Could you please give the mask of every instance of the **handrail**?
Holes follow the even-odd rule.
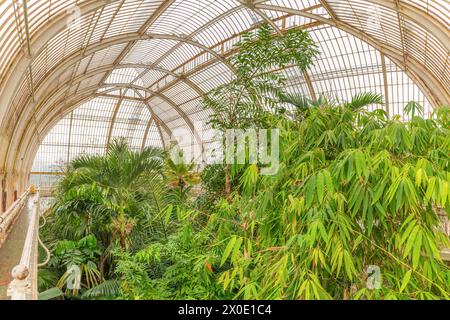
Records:
[[[31,188],[29,188],[17,199],[7,211],[0,215],[0,248],[6,240],[10,231],[11,227],[16,219],[17,219],[18,215],[25,204],[29,194]]]
[[[52,196],[55,189],[54,187],[50,187],[48,186],[44,187],[40,186],[39,189],[41,197],[50,197]]]
[[[7,295],[11,297],[11,300],[37,300],[38,293],[37,288],[37,269],[38,265],[37,260],[38,256],[39,220],[39,193],[36,193],[31,213],[30,220],[20,262],[12,271],[13,280],[9,285],[7,292]]]
[[[44,262],[40,263],[38,263],[38,268],[43,266],[47,265],[50,260],[51,256],[51,252],[50,251],[45,245],[42,241],[39,235],[38,234],[38,239],[39,243],[44,250],[46,254],[46,258]],[[43,220],[43,224],[38,227],[41,228],[45,226],[46,222],[46,220],[44,212],[43,211],[40,215],[40,216]]]

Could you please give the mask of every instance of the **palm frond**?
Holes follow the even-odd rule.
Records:
[[[51,288],[43,292],[39,293],[38,299],[41,300],[51,300],[60,297],[64,296],[64,295],[63,291],[59,288],[57,287],[53,287],[55,288]]]
[[[380,105],[384,103],[383,101],[383,97],[379,94],[375,93],[367,92],[365,93],[360,93],[354,96],[351,101],[346,103],[345,106],[353,110],[357,110],[370,105]]]
[[[424,113],[424,107],[419,103],[415,101],[409,101],[404,108],[404,113],[412,116],[413,117],[416,115],[423,117]]]
[[[110,298],[114,297],[118,295],[120,291],[120,282],[117,280],[107,280],[92,288],[85,291],[81,296],[82,299],[109,298]]]
[[[311,107],[311,100],[304,95],[302,94],[297,94],[288,93],[281,95],[280,101],[283,103],[287,103],[292,105],[298,109],[303,110],[307,109]]]

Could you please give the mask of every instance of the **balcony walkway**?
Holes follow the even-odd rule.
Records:
[[[8,285],[13,279],[11,275],[11,272],[14,267],[19,264],[21,257],[26,237],[31,215],[34,197],[30,196],[26,204],[22,209],[5,243],[0,249],[0,300],[11,300],[6,294]]]

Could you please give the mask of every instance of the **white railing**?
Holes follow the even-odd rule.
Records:
[[[11,229],[19,214],[24,206],[27,202],[28,196],[30,192],[29,188],[20,198],[16,200],[10,208],[4,213],[0,215],[0,248],[6,240]]]
[[[49,197],[53,197],[54,189],[54,187],[46,186],[45,187],[41,186],[39,188],[40,196],[43,198]]]
[[[450,237],[450,220],[444,210],[441,209],[437,211],[439,217],[441,221],[441,228],[444,233],[449,237]],[[450,262],[450,248],[446,248],[441,250],[441,256],[442,260]]]
[[[8,285],[7,295],[13,300],[37,300],[38,296],[37,276],[38,262],[39,225],[40,208],[39,207],[39,192],[34,197],[32,205],[29,224],[20,262],[12,271],[13,281]]]

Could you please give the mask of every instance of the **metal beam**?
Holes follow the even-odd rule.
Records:
[[[147,88],[131,84],[114,84],[115,87],[121,88],[130,88],[135,90],[137,94],[143,98],[139,91],[143,91],[148,93],[152,96],[144,101],[149,104],[152,98],[157,97],[163,100],[171,106],[185,121],[194,136],[199,144],[200,145],[203,143],[197,132],[192,122],[185,112],[179,108],[179,106],[175,104],[172,100],[158,92],[155,92]]]
[[[144,134],[143,139],[141,146],[141,151],[145,148],[146,142],[147,141],[149,132],[153,123],[153,117],[151,117],[149,121]],[[163,140],[162,136],[161,138],[160,136],[161,141]],[[164,143],[163,144],[164,146]]]
[[[449,101],[449,94],[438,80],[423,66],[420,63],[409,56],[405,63],[401,61],[404,57],[404,54],[392,47],[381,43],[370,36],[348,24],[341,22],[330,23],[320,17],[321,16],[314,15],[310,18],[323,22],[341,29],[367,42],[384,54],[396,63],[404,68],[408,67],[407,73],[419,86],[425,93],[435,106],[445,100]],[[406,6],[410,16],[413,12],[420,15],[417,17],[424,16],[419,9],[413,10],[413,6],[408,7],[408,5],[404,6],[403,3],[399,10],[405,10]],[[424,19],[419,19],[419,24],[426,25],[428,29],[434,28],[434,23],[429,24],[430,18],[435,19],[431,16],[426,18],[427,21],[423,22]],[[385,6],[391,6],[393,1],[381,0],[369,0],[369,2],[381,4]],[[301,15],[302,11],[296,10],[296,12],[291,10],[290,14],[297,14]],[[9,106],[0,109],[9,110]],[[289,8],[283,8],[282,12]],[[444,33],[448,38],[448,33],[444,32]],[[407,13],[402,11],[402,15]],[[263,1],[254,1],[258,3]],[[20,73],[20,67],[17,72]],[[438,97],[434,99],[433,95]],[[446,44],[450,43],[448,40]]]
[[[75,96],[72,100],[67,103],[67,109],[62,114],[58,112],[55,115],[47,114],[50,118],[43,121],[44,127],[41,131],[45,135],[65,116],[84,103],[96,97],[95,91],[99,88],[96,85],[94,89],[85,90],[82,94],[83,96],[79,95]],[[34,139],[36,138],[31,134],[27,134],[26,132],[22,137],[23,143],[19,144],[21,145],[19,150],[17,150],[16,159],[20,157],[20,153],[24,159],[25,171],[30,171],[34,157],[40,145]],[[144,104],[148,108],[157,127],[164,147],[165,143],[161,128],[163,128],[169,137],[173,136],[172,132],[167,126],[153,111],[148,102]],[[64,100],[61,100],[59,104],[63,104]],[[17,160],[12,162],[17,164]],[[124,99],[128,99],[125,96]],[[30,128],[28,128],[29,133]]]
[[[149,71],[158,71],[170,75],[175,78],[180,80],[180,81],[184,82],[196,92],[200,96],[204,96],[205,94],[200,87],[199,87],[184,75],[159,67],[151,65],[142,64],[136,63],[127,63],[123,64],[113,65],[115,64],[108,65],[104,65],[100,67],[92,69],[85,73],[79,76],[74,78],[74,83],[77,83],[83,80],[99,74],[105,72],[112,71],[118,69],[145,69]]]
[[[118,99],[118,100],[115,107],[114,108],[113,113],[108,131],[107,139],[106,144],[106,150],[108,150],[111,140],[111,138],[116,120],[118,112],[119,112],[123,99],[123,98],[122,94],[120,99]]]
[[[29,26],[29,20],[27,0],[22,1],[24,20],[25,31],[26,47],[26,56],[31,58],[32,55],[31,50],[31,40]],[[35,86],[33,76],[32,68],[31,63],[27,69],[28,75],[28,79],[30,90],[30,97],[32,102],[33,110],[33,114],[32,119],[36,124],[36,120],[35,97],[35,92],[34,88]],[[42,141],[39,133],[36,129],[35,133],[40,143]],[[18,30],[18,31],[20,35],[20,30]]]
[[[167,0],[163,2],[138,30],[138,34],[142,35],[145,34],[149,27],[168,9],[172,4],[175,0]],[[137,41],[133,41],[128,43],[118,56],[113,63],[113,65],[118,65],[127,55],[133,48]],[[111,73],[107,73],[102,79],[99,83],[104,83],[107,79]]]
[[[84,89],[79,92],[69,100],[67,109],[62,111],[63,116],[60,116],[61,119],[64,116],[69,112],[83,103],[93,99],[98,96],[103,96],[109,92],[118,90],[119,89],[127,89],[138,90],[142,89],[137,87],[131,88],[127,83],[122,86],[115,84],[99,86],[98,84]],[[156,123],[162,127],[170,137],[172,134],[171,130],[165,124],[154,112],[147,102],[145,105],[154,118]],[[54,105],[63,104],[64,98],[57,101],[50,101],[46,104]],[[43,110],[44,116],[50,115],[51,110],[47,111]],[[41,122],[45,123],[48,121],[44,117]],[[107,88],[107,90],[100,92],[97,91],[105,88]],[[130,99],[124,95],[123,100]],[[140,101],[145,103],[145,100],[141,97]],[[49,131],[42,131],[46,133]],[[78,103],[77,100],[81,100]]]
[[[168,105],[174,109],[185,122],[187,124],[191,131],[196,137],[196,138],[200,144],[201,140],[196,132],[193,124],[189,117],[185,113],[176,103],[162,93],[151,90],[147,88],[132,84],[126,83],[109,83],[107,84],[98,86],[99,88],[104,87],[112,87],[126,89],[134,89],[137,93],[139,89],[139,91],[143,91],[150,94],[152,96],[148,99],[142,98],[145,100],[144,102],[150,101],[153,97],[157,97],[165,101]],[[82,81],[90,77],[95,76],[96,73],[93,72],[85,76],[80,77],[72,83],[77,83]],[[63,90],[66,86],[62,86],[59,90]]]
[[[90,45],[85,50],[84,54],[80,55],[81,49],[72,54],[56,65],[42,79],[37,85],[36,90],[37,94],[42,91],[46,90],[48,86],[46,83],[54,83],[61,75],[68,68],[79,60],[106,48],[119,44],[124,43],[138,39],[141,40],[164,39],[168,39],[187,43],[202,49],[214,56],[217,60],[223,62],[233,73],[234,70],[230,63],[223,57],[211,49],[194,41],[184,39],[184,38],[173,35],[154,34],[141,36],[134,33],[116,36],[115,36]]]
[[[144,101],[144,102],[151,113],[153,118],[157,125],[162,142],[165,147],[165,142],[161,131],[158,125],[163,125],[170,135],[173,139],[173,135],[171,131],[161,120],[154,112],[151,107],[150,103],[148,101]],[[138,95],[144,100],[144,98],[139,91],[143,91],[147,92],[152,93],[152,91],[146,88],[140,87],[135,85],[125,84],[114,84],[114,88],[125,89],[130,89],[135,90]],[[187,124],[193,135],[201,147],[202,142],[197,132],[191,123],[187,123]],[[49,124],[45,127],[49,128],[42,131],[47,133],[56,122],[54,121],[58,121],[63,117],[58,117],[58,119],[50,121],[43,121],[43,123]],[[30,145],[36,145],[31,139],[28,144],[27,150],[30,148]],[[103,87],[107,87],[110,85],[103,85],[95,88],[99,89]],[[80,105],[80,103],[73,104],[69,101],[68,105]],[[186,116],[182,110],[178,110],[185,116]],[[78,100],[80,98],[75,97],[74,100]],[[27,154],[28,152],[24,150],[24,154]],[[87,96],[91,96],[89,93]],[[89,98],[85,99],[89,101]]]
[[[84,57],[116,44],[125,43],[134,39],[148,40],[155,39],[169,39],[187,43],[205,50],[205,51],[210,53],[227,66],[234,71],[232,66],[228,62],[228,61],[213,50],[192,40],[187,40],[181,37],[175,35],[153,34],[148,34],[141,36],[133,33],[131,34],[126,34],[112,37],[93,44],[72,54],[59,64],[56,65],[43,79],[38,86],[42,90],[48,90],[49,84],[57,82],[58,77],[69,67]],[[201,67],[205,67],[204,63]],[[22,116],[25,113],[21,113]]]
[[[343,28],[341,23],[339,23],[339,25],[329,22],[328,19],[318,19],[323,21],[322,22],[339,27],[345,31],[350,32],[348,33],[354,34],[354,31],[350,30],[347,29],[349,28]],[[287,13],[292,14],[300,14],[306,15],[310,14],[304,11],[292,10],[290,10],[292,11]],[[364,41],[364,35],[360,35],[356,37],[358,37],[363,39]],[[316,18],[315,14],[313,17],[309,16],[312,18]],[[377,48],[377,49],[381,47],[378,46],[378,48],[375,46],[376,44],[373,46]],[[282,8],[283,11],[286,8]],[[372,43],[371,43],[372,45],[374,44]],[[395,61],[394,58],[393,60]],[[346,29],[348,30],[345,30]]]
[[[385,103],[385,109],[388,118],[390,117],[389,100],[389,92],[387,76],[387,71],[385,57],[382,53],[380,53],[380,57],[382,66],[383,78],[384,87]]]
[[[309,92],[312,100],[315,101],[317,100],[317,96],[315,92],[314,87],[313,87],[311,79],[307,71],[305,69],[303,72],[303,76],[304,78]]]
[[[192,39],[196,35],[221,20],[242,8],[242,6],[237,6],[227,11],[216,17],[204,25],[200,27],[186,37],[188,39]],[[152,63],[152,66],[156,66],[183,45],[184,44],[180,42],[176,44],[171,48],[165,52],[156,60]],[[138,79],[143,77],[147,72],[148,71],[145,71],[135,78],[132,82],[133,84]]]
[[[164,149],[166,146],[160,127],[157,122],[155,122],[161,139],[163,146]],[[152,118],[155,118],[156,116],[155,112],[154,112],[149,103],[150,102],[144,101],[145,105],[147,106],[150,111],[152,115]],[[173,134],[171,134],[169,138],[171,140],[172,140]],[[138,91],[137,90],[137,94],[142,97]],[[165,122],[164,125],[166,125]]]
[[[332,8],[328,3],[326,0],[319,0],[320,3],[323,7],[328,13],[333,20],[338,20],[338,18],[336,14]]]
[[[417,7],[408,3],[404,1],[400,1],[397,4],[396,1],[388,0],[367,0],[367,2],[387,8],[397,12],[418,24],[434,35],[439,42],[444,46],[447,51],[450,51],[450,34],[448,31],[448,27],[444,26],[438,19]]]
[[[67,20],[70,15],[70,12],[64,12],[53,17],[49,22],[45,24],[45,27],[36,34],[31,41],[30,56],[25,53],[19,54],[10,64],[10,66],[7,70],[4,79],[0,84],[0,105],[4,106],[8,105],[12,98],[16,94],[16,90],[20,83],[25,79],[26,73],[25,73],[32,61],[32,57],[38,56],[46,47],[47,43],[51,40],[53,36],[67,27]],[[119,1],[117,0],[87,0],[76,6],[82,16],[93,12],[104,6]],[[4,114],[8,109],[3,107],[0,110],[0,119],[4,119]]]
[[[93,34],[96,29],[101,16],[104,10],[104,7],[100,7],[100,11],[96,18],[94,14],[89,22],[89,25],[88,30],[90,30],[90,32],[86,32],[85,36],[84,34],[82,45],[83,44],[81,49],[83,49],[80,55],[83,56],[85,52],[87,46],[91,41]],[[69,88],[71,86],[80,66],[80,64],[82,60],[80,59],[75,63],[71,73],[69,84]],[[124,2],[122,1],[112,18],[111,20],[113,20],[115,16],[122,6]],[[68,93],[69,95],[70,90],[66,90],[66,100],[67,98]],[[93,55],[90,58],[89,64],[92,61]],[[93,24],[94,20],[95,18],[95,24],[94,22]],[[108,26],[107,30],[109,28],[109,24]]]
[[[256,7],[256,1],[252,0],[235,0],[252,11],[256,14],[258,15],[267,23],[279,34],[281,34],[281,31],[275,23],[275,22],[270,19],[265,13]]]
[[[369,44],[387,56],[404,70],[407,68],[402,61],[405,57],[402,52],[392,46],[380,42],[366,33],[357,29],[350,25],[341,21],[334,21],[324,17],[297,9],[283,7],[279,6],[262,4],[258,4],[257,7],[261,9],[270,10],[294,14],[319,21],[342,30]],[[412,78],[427,97],[434,107],[438,107],[440,105],[450,104],[450,94],[443,86],[438,79],[418,61],[409,55],[406,58],[408,65],[408,70],[404,71]]]

